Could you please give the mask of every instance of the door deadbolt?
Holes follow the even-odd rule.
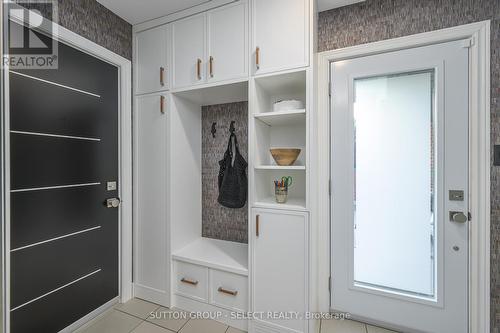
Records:
[[[119,207],[120,203],[120,199],[118,198],[110,198],[106,200],[106,204],[107,208],[115,208]]]
[[[458,223],[464,223],[468,221],[468,219],[467,215],[462,212],[451,211],[449,214],[450,218],[450,221]]]

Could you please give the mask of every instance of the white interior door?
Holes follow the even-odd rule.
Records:
[[[407,331],[451,333],[468,332],[468,92],[468,65],[469,51],[466,40],[446,43],[336,62],[330,66],[333,85],[331,126],[332,220],[332,290],[331,307],[335,310],[348,312],[360,319]]]

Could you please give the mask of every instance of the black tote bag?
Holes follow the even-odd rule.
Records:
[[[244,207],[247,199],[247,190],[248,184],[246,172],[247,163],[240,153],[236,135],[231,133],[226,151],[223,158],[219,163],[220,167],[218,179],[219,194],[218,201],[221,205],[230,208],[240,208]],[[234,144],[235,150],[234,155],[233,154],[232,140],[234,140]],[[234,156],[234,164],[233,161],[233,156]]]

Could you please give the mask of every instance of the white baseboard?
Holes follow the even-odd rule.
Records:
[[[135,283],[134,283],[133,287],[133,291],[134,297],[142,299],[169,308],[171,307],[170,300],[168,292],[148,287]]]

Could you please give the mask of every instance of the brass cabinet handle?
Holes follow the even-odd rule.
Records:
[[[161,95],[163,96],[160,96],[160,111],[163,115],[165,112],[164,108],[165,100],[165,96]]]
[[[200,80],[201,80],[201,67],[202,61],[201,59],[197,59],[197,79]]]
[[[224,287],[219,287],[218,290],[218,292],[230,295],[232,296],[236,296],[238,293],[238,291],[233,291],[222,288]]]
[[[260,47],[256,47],[255,59],[256,63],[256,68],[259,69],[260,69]]]
[[[260,227],[260,215],[256,215],[256,237],[259,237],[260,229],[259,231]]]
[[[200,282],[191,280],[189,279],[183,278],[182,277],[181,282],[192,285],[196,286],[196,285]]]
[[[210,55],[209,62],[209,67],[210,77],[212,78],[214,77],[213,70],[213,64],[214,58],[211,56]]]
[[[160,84],[163,88],[164,84],[164,74],[165,70],[164,67],[160,67]]]

